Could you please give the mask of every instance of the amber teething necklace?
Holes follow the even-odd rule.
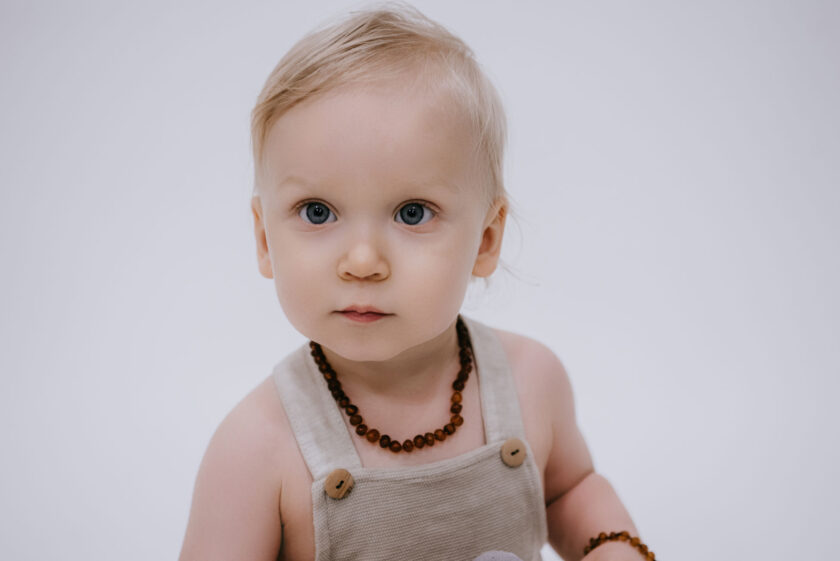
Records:
[[[452,385],[453,389],[450,411],[451,415],[450,422],[435,431],[417,435],[412,439],[407,439],[402,443],[386,434],[380,435],[380,431],[365,424],[357,406],[353,405],[342,389],[336,373],[325,357],[320,345],[310,340],[311,354],[324,378],[333,397],[348,416],[350,424],[354,426],[356,434],[372,443],[378,442],[381,448],[387,448],[396,453],[403,451],[408,452],[428,446],[433,446],[436,441],[444,441],[448,435],[454,434],[457,428],[463,424],[464,420],[460,414],[462,410],[462,391],[472,369],[473,351],[468,331],[459,314],[456,324],[456,329],[460,351],[459,355],[461,367],[455,380]]]

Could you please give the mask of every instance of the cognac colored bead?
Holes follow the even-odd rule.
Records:
[[[350,416],[350,424],[355,426],[360,424],[363,420],[361,416],[357,414]]]
[[[364,423],[357,425],[355,430],[358,435],[362,436],[366,435],[368,428]]]
[[[379,439],[379,443],[382,448],[386,448],[390,447],[391,440],[389,436],[387,434],[383,434]]]
[[[435,442],[435,435],[430,432],[426,432],[424,436],[427,445],[429,446],[433,446]]]
[[[455,427],[460,426],[463,424],[464,420],[460,415],[456,414],[451,416],[451,422]]]
[[[447,435],[442,429],[439,429],[435,430],[434,435],[436,440],[441,441],[445,440],[445,439]]]
[[[356,414],[358,411],[358,407],[354,405],[350,404],[345,407],[346,413],[351,416]]]
[[[458,390],[456,391],[461,391],[464,389],[465,385],[464,381],[460,380],[456,380],[452,385],[453,389]]]
[[[337,380],[329,380],[327,384],[329,390],[333,391],[339,389],[340,389],[341,386]]]
[[[462,410],[462,405],[459,403],[453,403],[450,409],[451,413],[455,414],[459,414]]]
[[[415,448],[421,449],[425,446],[426,442],[426,441],[423,435],[416,435],[413,440]]]
[[[366,439],[370,442],[373,443],[378,441],[380,437],[379,431],[376,429],[370,429],[365,435]]]
[[[345,408],[349,405],[350,405],[350,400],[346,396],[344,397],[339,398],[338,403],[340,407]]]
[[[453,434],[456,430],[456,428],[454,424],[450,423],[445,425],[443,429],[445,433],[449,435]]]
[[[458,391],[454,391],[451,400],[454,403],[461,403],[462,399],[462,394]]]
[[[337,400],[339,399],[344,395],[342,389],[338,388],[331,391],[331,393],[332,397]]]
[[[399,441],[393,439],[390,443],[389,447],[391,451],[397,453],[401,451],[402,450],[402,446]]]
[[[631,545],[635,546],[639,544],[640,541],[638,537],[634,537],[630,539],[630,541]]]
[[[328,370],[324,371],[322,370],[324,377],[327,381],[330,381],[335,380],[335,373],[331,371]]]
[[[414,448],[414,444],[412,440],[408,439],[407,439],[403,442],[402,446],[403,450],[407,452],[411,452]]]

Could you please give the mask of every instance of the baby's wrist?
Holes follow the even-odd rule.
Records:
[[[609,541],[601,544],[594,548],[584,557],[582,561],[643,561],[647,558],[627,541]]]

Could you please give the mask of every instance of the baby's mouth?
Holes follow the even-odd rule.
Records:
[[[380,319],[391,315],[374,308],[368,307],[352,307],[340,311],[340,313],[349,319],[359,322],[367,322],[376,321]]]

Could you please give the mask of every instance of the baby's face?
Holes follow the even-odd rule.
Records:
[[[351,361],[383,361],[441,334],[451,325],[460,309],[472,273],[487,277],[496,266],[496,258],[479,255],[486,229],[496,213],[483,205],[481,177],[472,154],[473,139],[466,121],[451,109],[435,108],[435,99],[382,87],[374,89],[355,86],[342,88],[294,106],[273,125],[266,140],[264,173],[260,196],[253,201],[260,270],[265,277],[274,278],[279,301],[290,322],[299,332]],[[374,307],[388,315],[372,322],[356,322],[340,312],[353,305]]]

